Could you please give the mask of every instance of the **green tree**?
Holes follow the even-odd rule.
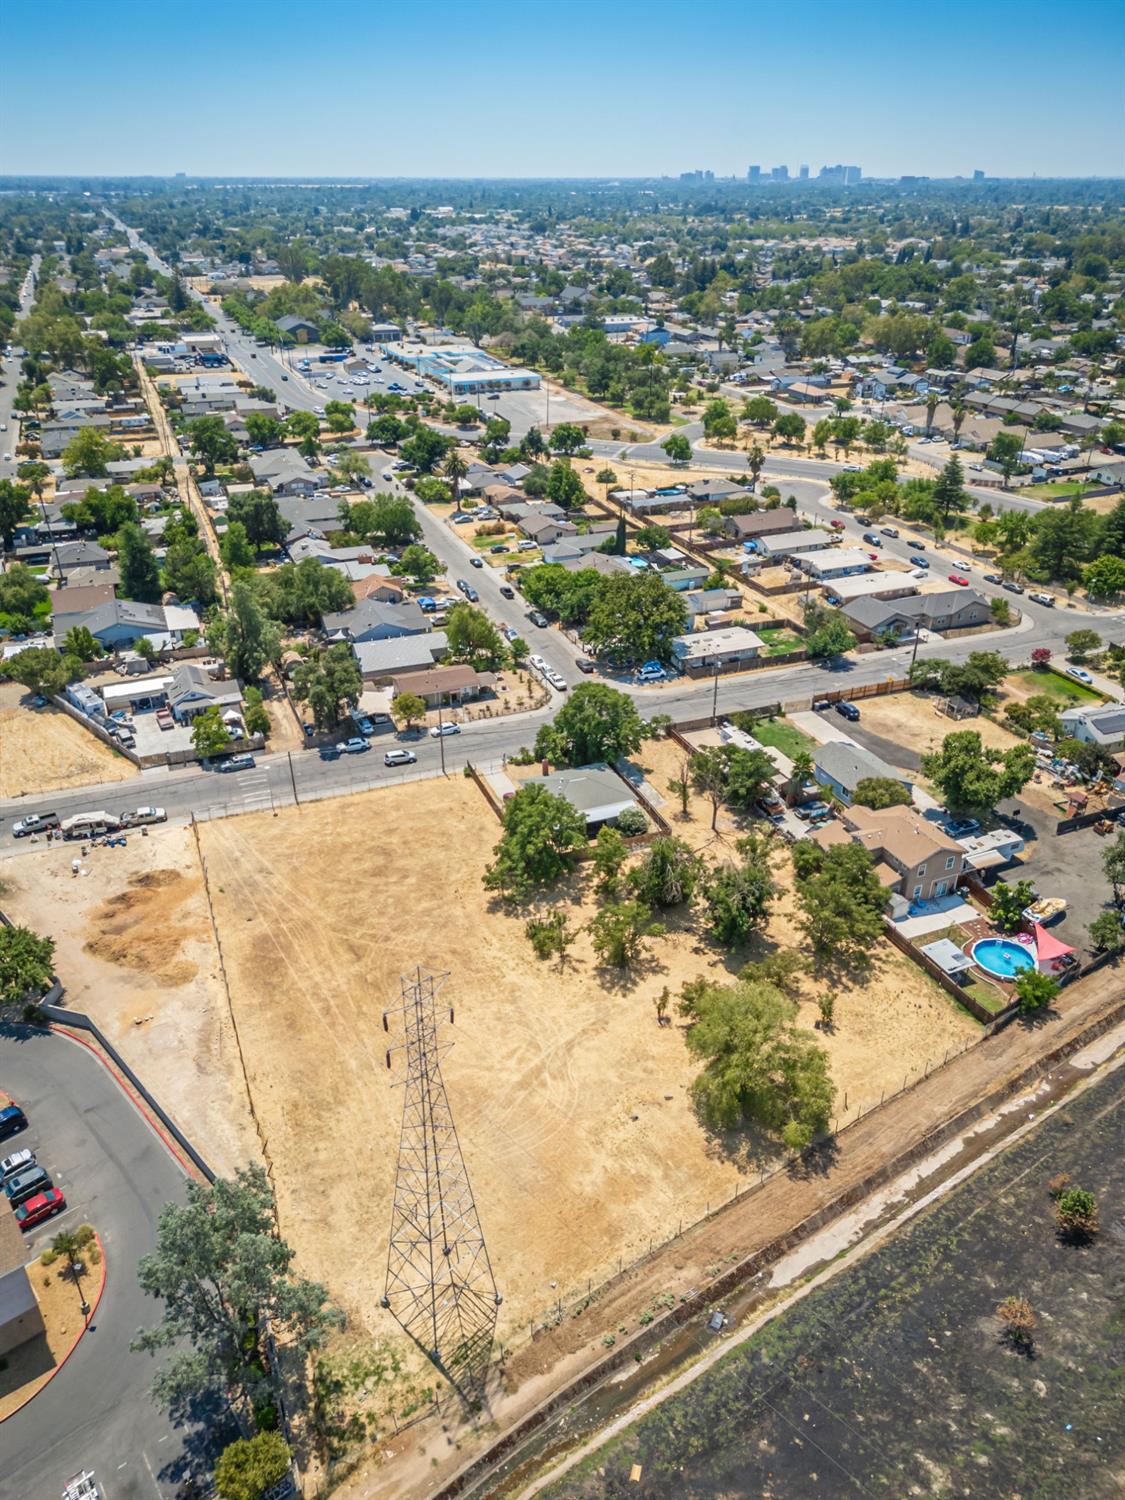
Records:
[[[445,629],[450,657],[455,661],[468,663],[479,670],[494,670],[502,664],[506,655],[504,643],[496,627],[483,611],[468,603],[458,603],[450,612]]]
[[[555,884],[570,870],[572,852],[586,845],[586,820],[566,799],[552,794],[542,784],[532,783],[521,787],[505,806],[502,836],[494,851],[494,862],[487,869],[484,881],[486,888],[501,892],[506,899],[522,899],[534,888]]]
[[[285,425],[280,419],[264,412],[253,411],[248,413],[245,420],[248,438],[251,444],[267,449],[279,446],[283,441],[285,434]]]
[[[584,508],[587,498],[586,491],[578,474],[565,459],[557,459],[551,465],[547,475],[546,488],[547,498],[567,511]]]
[[[63,642],[63,651],[83,662],[90,662],[105,655],[105,649],[101,642],[97,640],[86,626],[75,626],[68,631]]]
[[[594,844],[593,865],[600,892],[604,895],[616,895],[621,871],[627,859],[629,850],[625,838],[618,829],[607,824],[600,828]]]
[[[574,689],[552,723],[543,725],[538,733],[535,745],[535,755],[562,766],[581,766],[603,761],[611,764],[638,749],[645,736],[644,725],[634,704],[628,696],[603,683],[584,683]]]
[[[648,939],[663,935],[665,929],[662,923],[654,919],[650,910],[643,902],[634,900],[624,902],[608,903],[592,918],[588,926],[595,951],[602,964],[625,970],[633,969],[647,953]]]
[[[672,658],[672,640],[686,629],[687,612],[683,599],[654,573],[646,572],[636,576],[624,573],[612,575],[603,579],[590,610],[583,635],[586,642],[593,650],[626,667],[632,667],[650,659],[667,662]]]
[[[0,540],[5,548],[11,549],[16,527],[28,513],[31,491],[27,485],[13,482],[9,479],[0,479]]]
[[[747,399],[743,404],[742,414],[744,418],[755,426],[761,428],[770,426],[778,416],[778,408],[775,403],[764,396],[759,395]]]
[[[383,413],[372,421],[366,429],[367,441],[386,447],[396,446],[403,438],[409,430],[403,422],[392,413]]]
[[[940,751],[922,755],[922,770],[938,790],[947,806],[958,813],[992,813],[1004,798],[1015,796],[1031,778],[1036,768],[1035,751],[1031,745],[1017,745],[1004,752],[984,748],[979,731],[963,730],[946,735]]]
[[[556,452],[567,455],[572,455],[585,446],[586,439],[581,427],[573,423],[564,422],[556,426],[550,437],[550,447]]]
[[[426,711],[426,704],[424,699],[417,695],[409,692],[400,692],[393,698],[393,708],[395,716],[401,720],[407,729],[424,718]]]
[[[776,893],[776,887],[766,862],[745,861],[738,865],[727,863],[718,866],[703,884],[703,899],[711,932],[723,946],[734,947],[746,943],[767,917],[770,904]]]
[[[191,600],[201,605],[209,605],[217,596],[217,569],[201,538],[185,536],[169,544],[166,549],[162,572],[162,587],[182,600]]]
[[[1088,926],[1089,938],[1096,952],[1119,953],[1125,946],[1125,928],[1122,924],[1120,912],[1107,910],[1101,912]]]
[[[5,573],[0,574],[0,616],[5,627],[13,633],[25,633],[33,628],[36,619],[48,615],[49,591],[44,583],[24,564],[12,563]]]
[[[934,483],[932,495],[934,504],[942,516],[943,522],[947,524],[952,513],[964,510],[969,505],[969,498],[965,491],[963,471],[956,454],[951,454]]]
[[[892,778],[875,776],[861,779],[854,791],[853,800],[855,804],[877,810],[897,806],[909,806],[912,800],[910,792],[902,783]]]
[[[679,433],[671,433],[660,445],[671,463],[675,465],[685,465],[690,462],[692,455],[691,444],[685,436]]]
[[[649,908],[665,908],[677,905],[690,904],[703,872],[701,860],[682,839],[671,836],[662,836],[653,840],[644,856],[630,873],[629,884],[636,898]]]
[[[317,438],[320,430],[319,420],[314,413],[303,410],[298,410],[289,414],[285,421],[285,430],[288,435],[304,440]]]
[[[1055,1200],[1055,1218],[1060,1234],[1073,1240],[1082,1241],[1094,1235],[1098,1228],[1098,1210],[1095,1194],[1076,1185],[1064,1189]]]
[[[265,707],[261,690],[253,686],[247,686],[243,692],[244,720],[248,734],[268,737],[271,731],[271,726],[268,712]]]
[[[1125,833],[1118,832],[1113,842],[1103,850],[1102,858],[1104,871],[1112,886],[1114,905],[1121,906],[1125,895]]]
[[[1029,880],[1019,880],[1012,884],[999,879],[992,890],[993,901],[989,909],[989,916],[1001,932],[1010,934],[1019,930],[1023,922],[1023,911],[1035,898],[1035,884]]]
[[[227,569],[233,573],[236,569],[252,569],[258,560],[256,551],[249,541],[244,523],[237,521],[229,521],[220,541],[220,554]]]
[[[693,1101],[704,1121],[713,1129],[729,1130],[746,1121],[775,1133],[793,1150],[802,1150],[829,1128],[835,1096],[825,1053],[812,1036],[796,1027],[797,1006],[769,982],[745,978],[727,987],[702,978],[684,986],[681,1008],[691,1021],[687,1036],[688,1049],[706,1064],[691,1086]]]
[[[853,649],[857,643],[856,638],[840,617],[829,617],[808,633],[805,640],[805,647],[809,657],[833,660]]]
[[[52,967],[55,943],[51,937],[42,937],[24,926],[0,926],[0,1006],[20,1005],[29,1000],[38,999],[50,986],[53,976]]]
[[[544,960],[556,954],[561,967],[565,960],[567,950],[577,938],[577,932],[571,928],[566,913],[555,912],[546,916],[530,918],[525,925],[525,932],[537,956]]]
[[[419,543],[413,543],[404,549],[397,565],[397,570],[424,586],[437,577],[442,570],[439,560],[429,549]]]
[[[403,460],[417,469],[419,473],[428,474],[441,464],[449,450],[450,440],[427,426],[420,424],[414,431],[411,437],[401,444],[400,451]]]
[[[701,416],[705,435],[708,439],[720,441],[731,440],[737,435],[737,422],[727,401],[721,398],[715,398],[707,404]]]
[[[250,544],[256,549],[266,546],[278,545],[284,541],[289,529],[287,522],[282,517],[277,499],[269,492],[257,490],[233,496],[229,503],[227,513],[228,526],[235,524],[241,525]]]
[[[883,915],[888,896],[874,870],[874,862],[866,848],[851,842],[821,850],[814,844],[798,845],[794,852],[798,896],[802,911],[801,925],[818,960],[824,963],[856,963],[867,960],[883,929]]]
[[[259,1500],[288,1473],[290,1465],[290,1449],[280,1432],[268,1430],[257,1433],[250,1439],[238,1439],[228,1445],[219,1457],[215,1469],[215,1488],[220,1500]]]
[[[751,488],[755,488],[765,461],[765,451],[755,442],[747,449],[747,463],[751,478]]]
[[[1021,436],[1011,431],[1001,430],[993,439],[988,450],[988,457],[1000,466],[1003,474],[1005,488],[1009,485],[1012,476],[1018,467],[1023,450],[1024,441]]]
[[[160,571],[149,539],[138,525],[128,522],[118,533],[118,561],[119,579],[118,596],[125,599],[151,603],[159,601],[161,593]]]
[[[243,681],[256,681],[267,662],[279,660],[280,654],[280,638],[276,627],[268,619],[250,582],[238,578],[232,586],[229,610],[214,617],[208,624],[207,641],[210,648],[225,659],[231,675]]]
[[[259,1340],[267,1319],[278,1340],[298,1354],[311,1354],[344,1319],[329,1303],[323,1286],[292,1275],[293,1251],[279,1233],[272,1193],[264,1170],[256,1164],[206,1186],[189,1180],[184,1202],[166,1204],[158,1218],[156,1251],[140,1260],[137,1273],[142,1291],[164,1302],[161,1325],[138,1335],[131,1347],[143,1351],[176,1350],[154,1382],[154,1398],[178,1415],[206,1396],[224,1405],[244,1398],[253,1408],[271,1404],[276,1395]]]
[[[356,706],[363,691],[362,675],[349,645],[344,642],[337,642],[319,650],[296,666],[293,672],[293,692],[298,701],[307,702],[313,714],[315,725],[320,729],[336,727],[348,709]]]
[[[370,512],[364,512],[370,524],[363,526],[362,533],[390,548],[404,547],[422,537],[422,528],[410,499],[389,494],[379,494],[370,505]],[[363,510],[364,502],[352,508],[353,513]]]
[[[59,693],[80,674],[82,664],[75,656],[58,653],[50,647],[27,647],[0,663],[0,676],[19,683],[32,692],[50,694]]]
[[[217,705],[208,708],[194,718],[191,731],[191,739],[196,755],[202,758],[209,758],[223,754],[231,745],[230,734]]]
[[[83,475],[95,477],[105,476],[108,472],[108,463],[122,457],[122,450],[93,426],[80,429],[61,454],[65,472],[68,477]]]
[[[337,400],[329,400],[325,406],[325,421],[331,432],[340,434],[352,431],[356,425],[354,408],[350,403]]]
[[[806,420],[796,413],[786,412],[777,417],[773,423],[772,432],[786,443],[794,443],[799,445],[803,442],[806,430]]]
[[[1066,637],[1066,644],[1069,655],[1073,661],[1080,662],[1086,661],[1090,655],[1097,653],[1102,648],[1102,640],[1098,632],[1088,628],[1081,628],[1070,633]]]
[[[1048,1007],[1059,992],[1059,985],[1055,980],[1034,968],[1023,972],[1016,980],[1015,988],[1018,1001],[1018,1010],[1021,1015],[1032,1015]]]
[[[1125,557],[1114,556],[1103,554],[1095,559],[1084,568],[1083,578],[1089,597],[1095,600],[1112,600],[1121,594],[1125,594]]]
[[[238,444],[219,415],[204,415],[190,422],[186,429],[187,442],[192,453],[201,464],[205,475],[214,475],[216,464],[233,462],[238,457]]]

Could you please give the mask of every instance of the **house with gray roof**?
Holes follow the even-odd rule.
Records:
[[[521,783],[522,787],[540,785],[553,795],[561,797],[585,818],[588,835],[596,832],[601,826],[614,823],[625,811],[638,806],[637,800],[626,782],[604,763],[593,763],[586,766],[558,770],[548,774],[529,778]]]
[[[889,779],[897,782],[908,791],[912,791],[912,782],[906,774],[892,767],[879,757],[857,745],[849,742],[832,741],[818,747],[814,752],[814,777],[819,784],[828,788],[845,803],[850,805],[854,799],[855,790],[861,781],[872,778]]]
[[[323,626],[326,636],[331,640],[345,640],[354,642],[387,641],[431,632],[430,622],[416,602],[410,601],[397,604],[384,603],[374,598],[366,598],[350,609],[323,615]]]
[[[168,702],[174,718],[181,724],[189,724],[200,714],[213,707],[218,707],[221,713],[241,710],[242,690],[236,679],[215,680],[204,667],[192,662],[180,662],[173,668],[171,683],[167,691]]]
[[[287,448],[278,448],[250,455],[249,463],[256,483],[269,489],[274,495],[310,495],[327,484],[327,478],[322,472],[312,470],[305,458],[294,450]]]
[[[374,684],[391,683],[392,679],[413,671],[428,671],[446,656],[448,647],[447,636],[443,631],[431,631],[427,634],[405,636],[393,639],[352,642],[352,651],[365,681]]]
[[[870,597],[857,598],[843,605],[841,613],[858,638],[865,640],[888,634],[911,637],[919,628],[938,633],[949,630],[979,627],[991,622],[991,611],[988,603],[976,590],[956,588],[940,592],[886,600]]]

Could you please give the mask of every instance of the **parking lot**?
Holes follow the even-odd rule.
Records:
[[[0,1094],[12,1095],[28,1116],[29,1129],[5,1142],[2,1154],[28,1146],[66,1194],[67,1210],[26,1235],[29,1262],[61,1231],[88,1222],[95,1226],[104,1245],[107,1275],[104,1295],[88,1330],[66,1364],[32,1401],[4,1423],[0,1440],[0,1500],[22,1500],[59,1494],[69,1477],[84,1468],[94,1469],[108,1500],[151,1500],[176,1494],[186,1456],[184,1436],[150,1401],[153,1361],[128,1349],[138,1328],[158,1322],[159,1307],[140,1293],[136,1278],[137,1261],[154,1247],[156,1220],[163,1203],[183,1196],[185,1175],[175,1158],[91,1051],[63,1036],[9,1025],[0,1027]]]

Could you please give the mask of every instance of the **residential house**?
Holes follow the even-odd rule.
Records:
[[[108,572],[114,564],[111,554],[94,541],[88,540],[56,542],[51,550],[50,571],[56,577],[69,578],[73,571],[79,567]]]
[[[534,515],[526,517],[519,522],[519,528],[524,536],[542,546],[553,544],[561,538],[577,536],[578,528],[574,523],[561,517]]]
[[[241,711],[242,697],[241,687],[235,679],[215,680],[205,668],[196,663],[181,662],[174,667],[167,695],[173,716],[180,724],[189,724],[200,714],[215,706],[223,716]]]
[[[835,539],[830,531],[814,527],[807,529],[762,534],[755,539],[755,550],[770,561],[783,560],[831,546]]]
[[[702,628],[700,624],[719,623],[718,618],[740,609],[743,603],[741,594],[737,589],[724,587],[710,589],[686,591],[682,596],[688,611],[689,627],[692,631]]]
[[[138,639],[147,638],[159,649],[181,644],[186,631],[201,631],[201,622],[194,610],[183,606],[167,606],[120,599],[111,599],[91,607],[54,615],[55,641],[60,641],[70,629],[85,626],[106,649],[114,650],[133,645]]]
[[[718,505],[720,501],[745,494],[745,487],[719,478],[701,481],[688,487],[687,494],[692,503],[701,507]]]
[[[889,779],[898,783],[911,792],[913,784],[910,778],[864,748],[845,741],[832,741],[819,746],[814,753],[814,777],[819,784],[828,788],[844,803],[850,805],[853,801],[856,788],[861,781],[872,778]]]
[[[269,449],[261,454],[250,454],[249,463],[257,485],[268,487],[274,495],[311,495],[327,484],[327,477],[321,472],[312,470],[302,455],[289,448]]]
[[[276,327],[283,333],[294,339],[299,343],[306,343],[317,338],[318,332],[317,325],[297,315],[287,315],[275,320]]]
[[[72,616],[92,611],[113,602],[115,595],[115,586],[107,580],[84,586],[77,585],[62,587],[50,594],[50,602],[56,643],[60,643],[70,625],[62,626],[59,622]]]
[[[794,560],[796,565],[820,582],[865,573],[871,569],[872,563],[868,553],[860,548],[842,547],[833,547],[798,556]]]
[[[447,635],[441,631],[432,631],[423,635],[412,635],[391,639],[352,642],[352,651],[365,681],[375,684],[390,683],[399,676],[419,671],[430,671],[445,655],[448,648]]]
[[[859,639],[867,640],[890,634],[900,637],[912,637],[919,628],[938,633],[951,630],[984,626],[991,621],[990,605],[974,589],[957,589],[890,600],[883,600],[870,597],[855,599],[844,605],[841,612]]]
[[[763,537],[792,531],[795,520],[795,512],[787,507],[778,507],[772,510],[758,510],[726,517],[724,523],[726,532],[737,542],[745,542]]]
[[[692,675],[756,661],[762,649],[762,640],[751,630],[742,626],[734,626],[676,637],[672,644],[673,658],[682,671]]]
[[[469,665],[456,664],[406,673],[391,678],[391,685],[395,695],[405,692],[421,697],[430,709],[446,704],[458,704],[479,698],[481,694],[492,690],[496,682],[495,673],[479,672]]]
[[[876,811],[855,805],[844,812],[842,824],[831,824],[811,836],[823,846],[840,840],[842,833],[867,849],[875,861],[875,872],[887,890],[899,899],[891,905],[896,915],[905,915],[910,903],[939,899],[953,891],[964,873],[971,867],[963,847],[912,807],[894,807]]]
[[[401,604],[406,597],[406,589],[398,580],[391,576],[382,574],[375,570],[370,570],[365,576],[351,579],[351,590],[357,603],[370,599],[386,604]]]
[[[414,601],[397,604],[384,603],[374,598],[367,598],[350,610],[326,613],[323,617],[323,629],[329,639],[356,642],[388,641],[404,637],[429,633],[432,624]]]
[[[1125,703],[1106,703],[1097,705],[1085,704],[1066,709],[1058,716],[1067,736],[1112,752],[1125,748]]]
[[[531,777],[521,783],[522,787],[540,785],[553,795],[563,798],[585,818],[588,836],[603,826],[614,823],[625,811],[638,807],[637,799],[627,783],[604,763],[593,763],[582,767],[558,770],[545,775]]]

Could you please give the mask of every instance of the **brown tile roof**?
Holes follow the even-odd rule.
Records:
[[[885,852],[909,869],[941,854],[964,855],[961,846],[911,807],[894,807],[876,811],[859,806],[852,806],[846,813],[847,822],[855,831],[855,838],[873,853]]]

